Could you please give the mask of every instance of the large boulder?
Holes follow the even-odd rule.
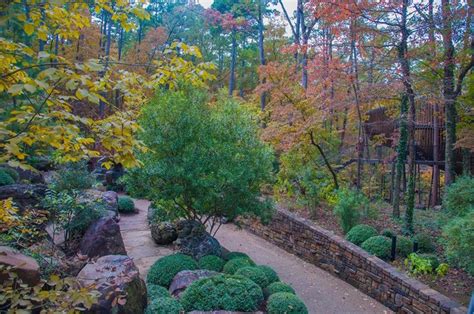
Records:
[[[191,255],[197,260],[206,255],[213,255],[222,256],[222,249],[218,241],[208,233],[206,231],[204,225],[196,221],[190,220],[184,220],[178,222],[176,226],[178,234],[178,237],[175,243],[179,250],[184,254]]]
[[[81,255],[86,255],[91,258],[109,255],[126,255],[126,250],[120,231],[120,227],[113,218],[107,217],[103,217],[95,222],[89,227],[81,241],[80,248]]]
[[[94,189],[85,190],[80,196],[79,202],[90,203],[90,202],[101,203],[105,205],[105,209],[111,211],[118,212],[118,194],[113,191],[105,191],[105,192]]]
[[[175,275],[170,286],[169,290],[173,297],[179,298],[182,293],[188,287],[195,281],[199,280],[199,279],[211,277],[217,275],[218,273],[213,271],[205,270],[184,270]]]
[[[178,235],[175,226],[170,222],[155,222],[157,223],[152,223],[150,226],[151,234],[154,241],[158,244],[163,245],[170,244],[177,239]]]
[[[33,258],[26,256],[22,254],[18,251],[9,247],[5,246],[0,246],[0,264],[9,267],[13,267],[11,271],[15,272],[22,281],[27,284],[33,286],[39,283],[40,279],[40,267],[38,263]],[[0,273],[0,282],[2,282],[8,278],[8,274]]]
[[[0,186],[0,199],[12,198],[15,203],[22,209],[29,208],[38,208],[47,191],[47,186],[43,184],[11,184],[13,185]]]
[[[147,296],[145,282],[140,278],[138,269],[133,262],[132,259],[125,255],[108,255],[100,258],[94,263],[88,264],[80,271],[77,277],[82,286],[89,286],[94,285],[96,290],[101,293],[98,304],[93,305],[91,312],[96,313],[109,313],[130,314],[143,313],[147,303]],[[122,298],[125,295],[126,303],[113,301]]]

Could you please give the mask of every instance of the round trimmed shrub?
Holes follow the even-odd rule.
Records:
[[[434,245],[432,236],[428,234],[424,233],[417,233],[413,238],[413,242],[417,242],[418,244],[418,252],[425,253],[431,253],[435,251],[435,245]]]
[[[268,314],[283,314],[281,313],[290,314],[307,314],[308,310],[302,300],[292,293],[282,292],[271,294],[267,302],[267,310]]]
[[[182,305],[177,300],[170,297],[160,297],[162,298],[157,298],[152,300],[148,306],[145,311],[145,314],[179,314],[183,312],[184,310]]]
[[[371,226],[362,224],[355,226],[346,234],[346,239],[351,242],[357,245],[361,245],[363,242],[372,237],[377,235],[377,233],[376,229]]]
[[[276,282],[272,283],[265,288],[264,293],[267,298],[271,295],[276,293],[283,292],[294,294],[296,294],[295,290],[289,285],[283,282],[277,281],[279,282]]]
[[[165,287],[154,284],[148,284],[147,287],[147,292],[148,298],[152,300],[156,298],[162,298],[171,297],[171,295],[168,290]]]
[[[413,243],[410,239],[410,238],[403,236],[397,236],[396,249],[396,253],[399,255],[403,257],[407,257],[409,254],[413,252]]]
[[[18,172],[15,169],[6,167],[2,167],[1,169],[0,167],[0,171],[4,171],[5,172],[16,182],[18,182],[20,177]]]
[[[118,211],[121,213],[131,213],[135,212],[135,206],[133,201],[130,197],[126,196],[120,196],[118,199]]]
[[[10,185],[15,183],[15,181],[6,171],[2,170],[0,170],[0,186]]]
[[[223,259],[218,256],[214,255],[207,255],[198,260],[198,264],[199,268],[218,272],[221,272],[223,268],[225,263],[224,259]]]
[[[277,273],[271,267],[264,265],[258,265],[256,267],[262,270],[265,274],[268,280],[269,284],[279,281],[279,278]]]
[[[249,267],[245,267],[238,269],[235,273],[235,275],[239,275],[248,278],[260,286],[262,289],[268,286],[269,282],[268,278],[263,270],[257,267],[253,267],[251,266]]]
[[[233,260],[231,259],[242,258],[247,258],[251,260],[251,258],[246,254],[242,252],[237,252],[238,251],[234,252],[230,252],[226,254],[224,258],[228,261]]]
[[[195,310],[198,311],[211,311],[216,310],[249,312],[257,310],[264,298],[261,288],[255,283],[249,279],[241,276],[229,275],[224,274],[198,280],[191,284],[182,294],[180,300],[186,312]]]
[[[361,248],[365,250],[369,253],[374,255],[382,259],[388,259],[391,255],[391,239],[384,236],[373,236],[362,243]]]
[[[148,273],[147,278],[147,283],[152,284],[159,285],[165,287],[169,287],[175,275],[181,271],[186,270],[195,270],[198,268],[197,264],[193,258],[187,255],[178,253],[172,255],[166,256],[156,261],[151,267]]]
[[[396,232],[394,230],[387,228],[383,230],[382,229],[381,235],[389,238],[394,238],[392,237],[396,236]]]
[[[229,274],[233,274],[239,269],[245,267],[251,266],[255,266],[255,263],[251,260],[247,258],[235,258],[230,260],[225,264],[223,268],[223,272]]]

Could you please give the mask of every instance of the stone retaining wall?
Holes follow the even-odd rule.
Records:
[[[265,226],[254,220],[245,220],[241,221],[242,226],[253,233],[275,244],[289,252],[329,272],[352,285],[398,313],[466,313],[467,309],[454,301],[414,279],[410,278],[379,258],[369,254],[359,247],[328,231],[284,209],[279,209],[273,218],[272,222]]]

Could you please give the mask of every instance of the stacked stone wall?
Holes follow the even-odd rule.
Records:
[[[275,244],[289,252],[329,272],[352,285],[398,313],[466,313],[467,309],[456,302],[420,282],[405,275],[389,264],[363,250],[359,247],[332,233],[284,209],[278,209],[271,222],[267,225],[262,225],[259,221],[247,219],[240,222],[245,229]]]

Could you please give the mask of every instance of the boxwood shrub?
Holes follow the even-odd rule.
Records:
[[[183,306],[185,311],[211,311],[216,310],[249,312],[257,310],[264,299],[262,289],[255,283],[249,279],[241,276],[229,275],[224,274],[198,280],[191,284],[183,293],[180,300]]]
[[[362,243],[361,247],[369,253],[383,259],[387,259],[390,258],[391,254],[391,239],[387,237],[383,236],[375,236],[368,239],[364,242]]]
[[[383,230],[382,229],[381,235],[383,236],[387,236],[385,237],[391,238],[396,235],[396,232],[394,230],[387,228]]]
[[[172,297],[168,290],[165,287],[154,284],[148,284],[147,287],[147,294],[149,299],[152,300],[156,298]]]
[[[271,294],[267,302],[267,310],[268,314],[283,314],[281,313],[290,314],[307,314],[308,310],[302,300],[292,293],[282,292]]]
[[[170,297],[160,297],[162,298],[157,298],[152,300],[148,306],[145,311],[145,314],[179,314],[183,312],[184,311],[183,307],[180,302],[177,301],[177,300]]]
[[[434,242],[432,236],[426,233],[418,233],[413,237],[413,241],[418,243],[418,252],[423,253],[431,253],[435,251],[435,246],[433,242]]]
[[[215,255],[206,255],[208,256],[204,256],[198,261],[198,265],[200,269],[204,269],[219,272],[221,272],[224,266],[225,262],[225,260]]]
[[[271,267],[264,265],[258,265],[257,268],[261,269],[265,274],[268,280],[269,284],[279,281],[279,278],[277,273]]]
[[[398,236],[396,241],[396,252],[399,256],[403,257],[407,257],[409,254],[413,252],[413,243],[410,238],[403,236]]]
[[[378,234],[375,228],[371,226],[362,224],[358,225],[357,225],[350,229],[350,230],[346,235],[346,239],[351,242],[357,245],[361,245],[363,242],[372,237],[377,235]]]
[[[238,258],[246,258],[251,259],[248,255],[242,252],[238,252],[236,251],[234,252],[230,252],[228,253],[224,256],[227,261]]]
[[[148,273],[147,278],[147,282],[150,284],[154,284],[162,286],[168,288],[172,280],[177,273],[184,270],[196,270],[198,266],[194,259],[187,255],[178,253],[172,255],[166,256],[156,261],[151,267]]]
[[[262,289],[268,286],[269,282],[268,278],[263,270],[257,267],[250,266],[248,267],[244,267],[239,269],[235,272],[235,276],[236,275],[242,276],[248,278],[260,286]]]
[[[295,290],[289,285],[285,283],[278,281],[273,283],[272,283],[269,285],[264,289],[264,293],[267,298],[271,295],[280,292],[284,292],[294,294],[296,294]]]
[[[118,199],[118,211],[121,213],[133,213],[135,210],[135,206],[133,201],[130,197],[126,196],[120,196]]]
[[[239,269],[245,267],[251,266],[255,266],[255,264],[251,259],[247,258],[235,258],[230,260],[225,264],[223,268],[223,272],[229,274],[233,274]]]

